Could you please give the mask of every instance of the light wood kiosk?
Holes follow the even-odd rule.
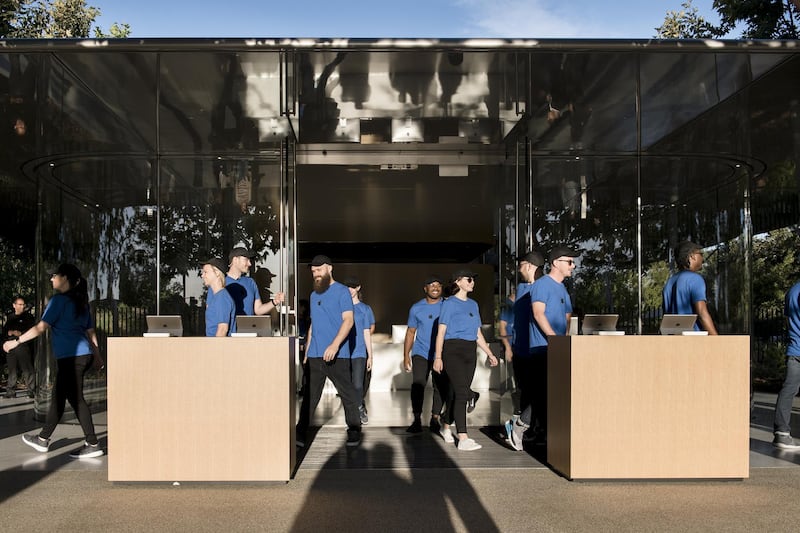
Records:
[[[175,337],[169,338],[108,338],[108,481],[289,481],[295,465],[294,428],[295,422],[294,337],[246,337],[236,338]]]
[[[547,460],[554,469],[571,479],[747,478],[749,474],[749,336],[567,336],[550,339],[548,355],[548,437]]]

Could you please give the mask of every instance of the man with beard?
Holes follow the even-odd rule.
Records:
[[[347,287],[335,281],[332,277],[332,260],[323,254],[314,257],[310,265],[314,288],[310,300],[311,325],[307,334],[306,347],[306,356],[309,372],[309,382],[308,393],[303,397],[299,419],[296,430],[296,444],[301,447],[305,446],[306,433],[315,410],[322,394],[326,378],[330,379],[342,401],[345,413],[345,419],[348,426],[346,446],[357,446],[361,439],[361,426],[359,408],[361,401],[351,381],[349,359],[350,355],[348,339],[350,331],[354,325],[354,309],[351,296]]]
[[[438,322],[442,305],[442,283],[440,277],[432,276],[425,280],[423,287],[425,297],[411,306],[404,343],[404,367],[406,372],[413,372],[411,391],[411,400],[414,419],[406,431],[410,433],[418,433],[422,431],[421,416],[425,389],[432,367],[435,351],[435,337],[438,330]],[[440,428],[439,419],[443,405],[439,382],[447,379],[443,374],[433,373],[433,401],[429,426],[432,432],[438,433]]]

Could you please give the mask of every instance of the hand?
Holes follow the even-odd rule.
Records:
[[[327,362],[333,361],[335,359],[338,352],[338,348],[332,344],[325,349],[323,356],[323,360]]]
[[[411,359],[408,355],[404,355],[404,360],[403,364],[405,372],[408,373],[412,371],[412,364]]]
[[[505,350],[505,354],[504,358],[507,363],[511,363],[513,359],[513,351],[509,348]]]
[[[366,366],[366,370],[368,371],[372,371],[373,359],[370,355],[367,359]]]
[[[99,372],[101,370],[105,367],[105,363],[102,357],[99,353],[94,353],[92,361],[92,365],[94,370]]]
[[[499,363],[497,357],[492,354],[488,358],[490,366],[494,367],[498,365]]]
[[[8,353],[19,345],[19,341],[15,340],[11,340],[4,342],[2,347],[4,352]]]
[[[443,362],[441,358],[435,358],[433,364],[433,370],[438,373],[441,373],[443,369]]]
[[[272,300],[274,305],[281,304],[283,303],[285,298],[285,294],[282,292],[278,292],[273,296]]]

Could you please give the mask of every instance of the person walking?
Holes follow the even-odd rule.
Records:
[[[413,421],[406,431],[410,433],[419,433],[423,430],[421,418],[425,388],[432,369],[435,352],[435,341],[442,304],[442,280],[437,276],[431,276],[424,280],[423,289],[425,297],[413,304],[409,311],[406,334],[404,341],[404,371],[413,373],[410,393],[413,417]],[[432,432],[438,433],[441,426],[439,421],[443,406],[443,399],[440,392],[447,387],[442,383],[446,378],[442,373],[434,372],[432,377],[433,387],[433,397],[429,427]]]
[[[90,311],[86,282],[75,265],[65,263],[60,265],[50,278],[55,293],[49,302],[39,322],[16,339],[7,341],[3,345],[3,350],[8,352],[50,330],[53,354],[57,364],[57,372],[53,391],[44,426],[38,434],[23,434],[22,439],[25,444],[40,452],[49,452],[50,438],[63,415],[67,400],[74,410],[83,431],[85,440],[83,446],[70,453],[70,457],[80,459],[102,456],[104,452],[97,439],[91,413],[83,393],[83,377],[90,367],[101,369],[104,365],[98,346],[97,337]]]
[[[213,337],[224,337],[236,332],[235,309],[235,302],[225,287],[224,263],[219,258],[212,258],[203,263],[201,269],[201,275],[204,285],[208,287],[206,298],[207,303],[205,314],[206,336]]]
[[[243,247],[234,247],[229,254],[229,267],[225,279],[225,286],[233,299],[235,305],[236,315],[265,315],[273,310],[284,301],[284,293],[278,291],[269,302],[262,302],[259,290],[255,280],[247,274],[249,273],[254,255],[251,251]]]
[[[669,278],[662,291],[663,305],[663,313],[668,314],[697,314],[697,320],[694,329],[707,331],[709,335],[718,335],[717,331],[707,305],[706,284],[704,279],[699,273],[703,265],[702,247],[690,241],[683,241],[677,245],[674,251],[675,261],[679,271]]]
[[[370,306],[360,300],[361,294],[361,282],[356,278],[351,276],[344,280],[344,284],[348,289],[351,296],[354,309],[354,326],[349,335],[350,360],[351,378],[353,385],[360,400],[359,407],[359,413],[361,424],[365,426],[368,422],[368,413],[365,403],[366,386],[368,373],[371,372],[373,361],[372,336],[372,329],[375,323],[374,313]]]
[[[786,370],[785,379],[776,400],[774,416],[774,435],[773,444],[776,448],[795,451],[800,449],[800,443],[791,437],[791,414],[793,401],[800,388],[800,281],[792,286],[785,296],[784,312],[788,322],[788,343],[786,355]]]
[[[447,411],[440,432],[445,442],[454,442],[450,427],[454,422],[457,428],[458,446],[459,451],[476,450],[483,447],[468,436],[466,423],[467,405],[471,397],[470,386],[475,372],[477,360],[476,345],[486,354],[491,366],[498,366],[498,360],[488,346],[481,331],[481,321],[478,304],[467,296],[474,290],[476,274],[468,270],[459,270],[454,274],[451,290],[451,296],[444,301],[439,319],[435,348],[433,370],[439,373],[445,371],[449,382],[449,390],[446,397]]]

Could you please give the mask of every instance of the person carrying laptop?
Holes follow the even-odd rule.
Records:
[[[678,272],[669,278],[663,289],[662,293],[664,314],[697,315],[697,322],[694,329],[707,331],[709,335],[718,335],[717,331],[707,306],[706,286],[705,281],[699,273],[703,264],[702,247],[690,241],[683,241],[676,246],[674,253]]]

